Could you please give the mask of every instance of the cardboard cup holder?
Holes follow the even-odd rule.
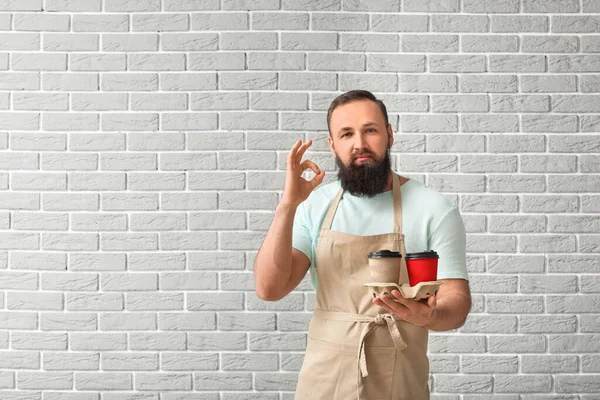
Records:
[[[373,297],[377,297],[386,294],[392,297],[391,292],[394,289],[398,290],[404,298],[408,298],[417,300],[424,299],[436,294],[439,288],[444,283],[440,281],[430,281],[426,282],[421,282],[414,286],[411,286],[407,283],[401,285],[391,282],[373,282],[364,284],[364,286],[370,288]]]

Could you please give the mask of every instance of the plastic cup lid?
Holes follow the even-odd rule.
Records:
[[[406,255],[406,259],[412,259],[433,258],[439,258],[439,255],[433,250],[429,250],[429,251],[413,253],[407,253]]]
[[[401,252],[397,252],[389,250],[380,250],[380,251],[369,253],[368,257],[371,258],[402,258]]]

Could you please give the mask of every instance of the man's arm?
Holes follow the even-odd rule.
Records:
[[[274,218],[264,241],[256,257],[254,265],[255,289],[258,296],[263,300],[274,301],[281,299],[296,287],[305,275],[310,265],[310,260],[304,253],[292,247],[293,224],[297,208],[323,180],[325,172],[320,170],[316,164],[309,160],[300,162],[304,153],[312,143],[311,139],[304,143],[298,139],[287,156],[286,177],[282,199],[276,208]],[[303,171],[310,168],[316,175],[309,181],[301,177]]]
[[[292,247],[292,240],[293,224],[296,207],[280,203],[276,209],[273,221],[262,245],[255,259],[254,267],[255,289],[257,296],[266,301],[277,301],[284,297],[298,285],[305,275],[309,267],[310,261],[305,254]]]
[[[436,307],[434,313],[434,317],[431,322],[425,325],[426,328],[436,331],[445,331],[459,328],[464,325],[468,314],[471,308],[471,298],[469,282],[463,279],[439,279],[443,283],[438,290],[436,297]]]

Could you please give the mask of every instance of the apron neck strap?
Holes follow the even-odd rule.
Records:
[[[393,195],[394,219],[394,233],[402,233],[402,211],[401,192],[399,178],[397,174],[392,171],[392,189]],[[334,216],[344,191],[343,188],[340,188],[329,208],[322,226],[326,229],[331,230],[333,219]]]
[[[392,171],[392,179],[393,203],[394,213],[393,217],[394,225],[394,233],[402,233],[402,205],[401,196],[400,181],[398,175]]]

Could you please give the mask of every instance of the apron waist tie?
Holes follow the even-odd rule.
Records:
[[[390,334],[396,349],[403,351],[407,346],[401,335],[395,322],[396,320],[393,315],[388,313],[384,314],[379,314],[374,317],[351,313],[335,312],[315,309],[313,313],[316,317],[329,320],[348,321],[364,322],[368,323],[362,329],[359,341],[358,350],[358,354],[359,378],[368,376],[368,372],[365,353],[365,338],[375,329],[377,325],[382,325],[386,323]]]

